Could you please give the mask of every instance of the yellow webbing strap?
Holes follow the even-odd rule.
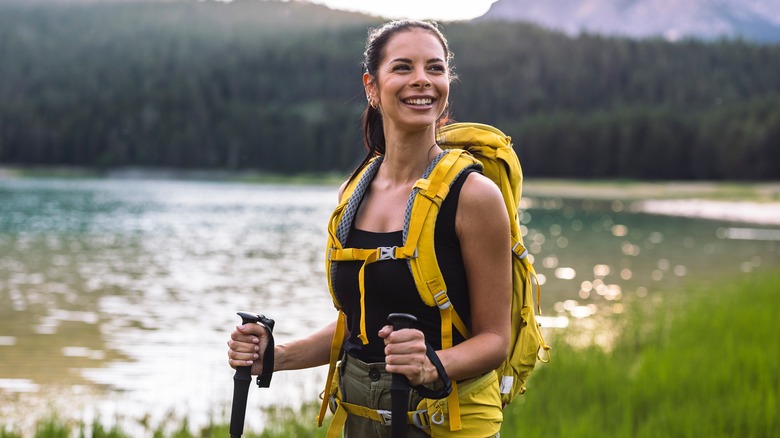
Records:
[[[414,201],[413,214],[408,225],[406,241],[404,243],[406,250],[406,254],[410,256],[418,247],[418,241],[422,233],[426,219],[430,211],[434,204],[439,208],[449,191],[449,184],[444,182],[446,175],[464,152],[460,149],[446,154],[437,164],[427,179],[419,179],[415,184],[414,188],[419,190]],[[422,202],[427,199],[430,202]]]
[[[336,406],[336,410],[334,416],[327,433],[327,438],[338,438],[345,425],[348,416],[353,415],[379,422],[386,426],[390,426],[392,419],[390,411],[382,411],[359,405],[342,401],[336,398],[333,399]],[[427,428],[430,423],[427,409],[411,411],[407,411],[407,424],[423,429]]]
[[[452,322],[456,329],[460,332],[464,339],[468,339],[472,337],[470,330],[468,329],[456,310],[452,307]]]
[[[317,420],[318,427],[322,426],[330,397],[334,374],[336,369],[336,363],[339,357],[345,334],[346,326],[346,316],[341,309],[338,313],[338,317],[331,345],[329,361],[329,368],[326,382],[326,386],[322,396],[323,400]]]
[[[537,275],[533,266],[527,258],[527,251],[523,244],[512,237],[511,241],[512,245],[512,250],[515,256],[519,258],[526,269],[533,278],[536,285],[536,298],[537,314],[542,315],[540,303],[541,299],[541,290],[537,276]]]
[[[458,392],[457,387],[457,383],[453,379],[452,384],[452,390],[448,396],[447,401],[449,409],[450,431],[458,431],[462,428],[461,424]],[[445,308],[440,307],[441,321],[441,341],[443,350],[453,347],[452,330],[452,319],[453,309],[451,304]]]
[[[364,261],[360,269],[358,277],[360,296],[360,330],[358,337],[364,345],[368,344],[368,339],[366,334],[365,321],[365,281],[364,279],[366,266],[379,260],[392,259],[398,259],[407,258],[404,254],[403,248],[393,247],[381,247],[383,248],[367,249],[350,248],[342,249],[332,248],[329,253],[330,261]]]
[[[358,275],[360,298],[360,330],[358,337],[362,343],[364,345],[368,344],[368,339],[366,334],[365,319],[365,278],[364,280],[365,269],[368,264],[375,262],[378,259],[377,250],[368,256],[361,267]]]
[[[541,316],[541,308],[540,304],[541,298],[541,290],[535,269],[527,258],[527,251],[522,242],[518,242],[513,236],[512,241],[512,250],[515,256],[519,258],[521,262],[526,269],[536,285],[536,300],[537,314]],[[537,359],[544,363],[549,363],[551,355],[550,351],[551,347],[546,343],[541,332],[541,329],[534,319],[533,323],[537,326],[533,329],[541,348],[537,354]],[[542,357],[540,354],[543,350],[546,354],[546,357]],[[530,312],[533,313],[533,308]]]
[[[436,217],[430,217],[431,211],[436,212],[448,194],[451,183],[465,166],[458,162],[465,151],[458,149],[449,151],[437,164],[427,179],[420,179],[414,186],[419,190],[413,206],[413,213],[408,228],[406,244],[407,248],[417,248],[421,239],[432,238],[433,229],[429,228]],[[413,271],[422,299],[429,305],[439,306],[441,318],[441,341],[443,350],[453,346],[452,325],[466,338],[472,337],[470,332],[451,304],[446,292],[446,286],[434,254],[427,251],[433,251],[432,242],[426,241],[424,249],[426,260],[421,260],[419,264],[413,264]],[[462,430],[457,385],[453,381],[453,389],[448,398],[450,431]],[[422,237],[424,229],[431,235]]]
[[[328,255],[331,261],[364,261],[373,256],[377,257],[378,261],[384,253],[387,258],[398,259],[409,258],[404,255],[403,248],[395,247],[387,247],[385,248],[373,248],[369,249],[353,248],[346,248],[342,249],[336,248],[331,248]]]
[[[334,414],[327,432],[327,438],[339,438],[344,428],[348,415],[347,411],[340,403]]]

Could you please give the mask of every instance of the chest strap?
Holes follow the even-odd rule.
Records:
[[[330,261],[363,261],[358,277],[360,297],[360,330],[358,337],[364,345],[368,344],[365,325],[365,284],[364,277],[366,265],[379,261],[402,259],[410,258],[404,254],[403,248],[395,247],[381,247],[373,249],[345,248],[346,249],[330,248],[328,256]],[[416,257],[416,250],[412,255]]]

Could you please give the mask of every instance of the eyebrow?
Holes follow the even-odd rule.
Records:
[[[414,62],[411,59],[407,58],[396,58],[389,62],[393,63],[396,62],[410,63]],[[440,58],[432,58],[426,61],[427,64],[440,62],[444,62],[444,60]]]

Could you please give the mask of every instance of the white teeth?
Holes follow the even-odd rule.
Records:
[[[417,99],[409,99],[406,101],[408,104],[417,105],[429,105],[432,103],[432,99],[428,98],[419,98]]]

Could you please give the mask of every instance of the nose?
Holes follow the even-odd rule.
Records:
[[[431,88],[432,84],[431,83],[428,79],[423,77],[412,82],[411,85],[414,88],[421,88],[426,89]]]
[[[412,81],[411,86],[415,88],[430,88],[432,85],[425,71],[423,70],[417,69]]]

